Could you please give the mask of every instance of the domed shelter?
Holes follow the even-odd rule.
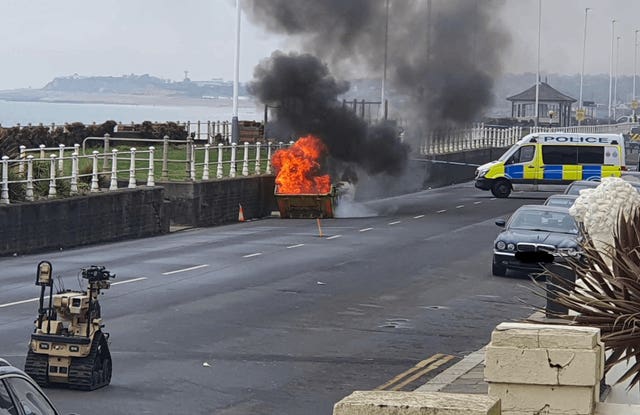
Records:
[[[540,82],[538,103],[539,107],[538,120],[538,125],[568,126],[570,124],[572,104],[577,100],[553,88],[546,82]],[[512,104],[512,118],[521,121],[531,121],[535,122],[535,106],[536,86],[535,85],[522,92],[507,98]]]

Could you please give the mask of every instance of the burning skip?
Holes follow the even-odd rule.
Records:
[[[276,180],[275,195],[281,218],[332,218],[334,214],[334,205],[336,197],[336,189],[332,186],[330,176],[326,174],[321,174],[321,160],[327,153],[326,145],[318,138],[310,135],[300,138],[291,148],[278,150],[272,158],[272,163],[277,173]]]

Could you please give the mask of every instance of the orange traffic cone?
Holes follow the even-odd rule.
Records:
[[[245,221],[243,209],[240,203],[239,205],[239,209],[238,220],[239,222],[243,222]]]

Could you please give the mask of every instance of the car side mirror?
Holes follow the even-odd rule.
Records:
[[[495,224],[500,227],[505,227],[506,223],[507,222],[503,219],[499,219],[495,221]]]

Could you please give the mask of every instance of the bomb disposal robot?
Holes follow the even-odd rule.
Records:
[[[81,277],[87,280],[87,289],[83,291],[64,290],[53,295],[52,264],[47,261],[41,261],[37,268],[36,285],[41,287],[38,316],[35,323],[36,327],[31,337],[24,370],[42,387],[59,385],[81,390],[92,390],[108,385],[111,379],[112,363],[107,341],[110,335],[102,331],[103,327],[98,297],[101,290],[110,288],[110,280],[116,276],[102,266],[91,266],[81,270]],[[44,305],[47,286],[49,288],[48,299],[48,307]]]

